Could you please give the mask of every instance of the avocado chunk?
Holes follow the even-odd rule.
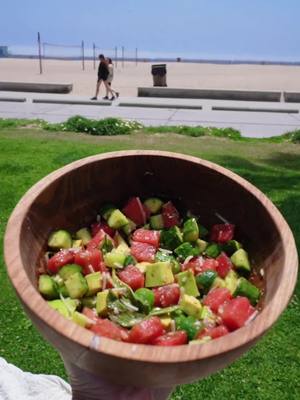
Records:
[[[109,290],[105,290],[101,292],[99,292],[97,293],[96,304],[96,310],[99,316],[106,316],[108,311],[107,303],[107,299],[109,292]]]
[[[81,239],[75,239],[77,240],[73,240],[72,243],[72,248],[81,248],[83,245],[83,243]]]
[[[167,261],[163,262],[159,262],[150,264],[147,265],[146,269],[146,273],[145,286],[148,287],[153,287],[166,285],[174,282],[174,277],[172,271],[172,266],[171,262]]]
[[[70,233],[65,230],[56,230],[58,231],[53,231],[48,240],[48,246],[53,249],[66,249],[71,248],[72,244],[72,238]]]
[[[231,260],[232,262],[235,266],[238,269],[245,272],[250,272],[251,270],[251,268],[247,252],[242,248],[240,248],[240,249],[233,253],[231,257]]]
[[[87,245],[92,238],[92,237],[89,230],[86,228],[81,228],[81,229],[77,231],[75,236],[76,236],[77,239],[82,240],[83,245]]]
[[[104,255],[104,259],[105,265],[111,268],[123,268],[127,254],[126,254],[121,250],[118,251],[118,247],[110,252],[109,252]]]
[[[158,198],[152,197],[147,199],[144,202],[144,204],[151,213],[151,214],[155,214],[159,212],[161,210],[163,203],[163,201]]]
[[[212,285],[217,276],[217,274],[215,271],[211,270],[207,270],[196,276],[196,281],[198,288],[208,291]]]
[[[217,276],[214,281],[211,287],[212,288],[225,288],[226,286],[225,280],[223,279],[218,276]]]
[[[150,222],[150,226],[151,228],[156,230],[160,230],[164,228],[164,223],[163,219],[162,214],[158,214],[150,217],[149,222]]]
[[[174,226],[169,229],[165,230],[164,229],[161,233],[160,240],[162,247],[167,248],[165,249],[173,250],[179,246],[183,241],[182,234],[180,230],[177,226]]]
[[[68,264],[64,266],[59,270],[59,275],[63,280],[64,281],[68,279],[71,275],[77,272],[81,273],[82,271],[82,267],[76,264]]]
[[[168,316],[161,316],[160,318],[159,316],[161,323],[165,329],[168,329],[170,326],[172,322],[172,319]]]
[[[108,222],[109,227],[116,229],[122,228],[123,226],[128,224],[129,222],[127,218],[119,209],[115,209],[111,214],[109,217],[107,222]]]
[[[124,254],[126,257],[130,255],[131,253],[131,251],[129,247],[125,241],[124,241],[118,245],[115,250],[116,252]]]
[[[181,288],[183,288],[185,294],[192,296],[197,297],[200,295],[199,290],[198,290],[195,278],[192,272],[190,270],[178,273],[175,277],[177,281]]]
[[[151,263],[147,262],[138,262],[140,263],[136,263],[135,266],[144,274],[146,272],[147,266]]]
[[[73,315],[72,313],[72,318],[73,322],[74,322],[78,325],[86,328],[91,326],[91,322],[92,322],[87,316],[77,311],[74,311]]]
[[[68,278],[65,282],[65,284],[71,298],[74,299],[78,299],[82,297],[87,293],[88,289],[88,285],[86,280],[80,272],[77,272],[68,277]]]
[[[67,298],[63,300],[55,299],[57,300],[52,300],[47,302],[49,306],[57,311],[62,315],[67,318],[70,318],[76,309],[79,305],[79,300]]]
[[[243,296],[247,297],[253,306],[255,306],[259,300],[260,296],[260,290],[246,279],[242,277],[238,279],[236,288],[233,294],[234,297],[239,296]]]
[[[59,297],[57,286],[56,282],[48,275],[44,274],[39,276],[38,287],[39,292],[47,299],[54,299]]]
[[[163,261],[168,261],[172,263],[172,270],[173,274],[176,274],[180,272],[181,271],[181,267],[180,264],[171,253],[172,252],[166,251],[165,251],[162,249],[160,249],[155,255],[155,261],[160,261],[165,262]]]
[[[184,294],[181,299],[179,303],[179,305],[180,309],[184,311],[187,315],[193,316],[199,319],[201,315],[202,306],[199,300],[192,296],[185,294]]]
[[[88,290],[86,294],[87,296],[91,296],[95,294],[101,290],[102,286],[102,276],[101,272],[93,272],[95,273],[91,273],[85,276],[86,281],[88,286]]]
[[[199,255],[199,250],[198,248],[194,248],[189,242],[184,242],[174,250],[175,254],[178,256],[181,261],[184,261],[186,258],[191,256],[192,257]]]
[[[233,270],[230,270],[226,276],[225,279],[225,286],[230,292],[232,294],[234,293],[238,284],[238,277],[237,273]]]
[[[206,320],[208,322],[212,322],[214,324],[217,318],[218,318],[216,314],[214,314],[210,308],[210,307],[204,305],[202,308],[200,318],[202,320]]]
[[[214,243],[211,243],[210,245],[209,243],[205,250],[205,253],[208,257],[215,258],[219,256],[221,252],[221,248],[218,244]]]
[[[185,222],[183,228],[183,240],[187,242],[192,242],[196,241],[199,237],[199,230],[197,222],[195,218],[191,218],[186,221]]]
[[[202,254],[206,249],[208,245],[208,242],[207,242],[202,239],[197,239],[196,242],[196,246],[198,246],[200,254]]]

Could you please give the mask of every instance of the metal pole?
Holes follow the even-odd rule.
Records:
[[[94,42],[93,44],[93,67],[95,71],[96,68],[96,47]]]
[[[117,47],[118,46],[115,46],[115,67],[117,68],[118,57],[117,52],[118,54]]]
[[[124,46],[122,46],[122,68],[124,68]]]
[[[138,50],[136,47],[135,52],[136,67],[138,64]]]
[[[40,32],[38,32],[38,47],[39,63],[39,67],[40,73],[41,75],[43,71],[42,70],[42,62],[41,49],[41,45]]]
[[[84,42],[82,39],[82,45],[81,43],[82,51],[82,70],[85,70],[85,65],[84,60],[85,62],[84,55]]]

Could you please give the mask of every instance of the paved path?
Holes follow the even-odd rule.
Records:
[[[120,117],[126,119],[138,121],[147,126],[168,125],[182,125],[197,126],[195,125],[222,127],[231,127],[239,130],[243,136],[252,137],[268,137],[277,135],[300,128],[300,103],[291,104],[283,103],[277,103],[213,100],[175,99],[123,97],[105,105],[90,101],[85,97],[70,95],[59,95],[35,93],[5,92],[1,91],[0,96],[0,118],[26,118],[30,119],[39,118],[51,122],[62,122],[74,115],[81,115],[89,118],[98,119],[109,117]],[[14,102],[13,99],[26,100],[22,102]],[[53,103],[45,103],[49,100]],[[38,104],[32,101],[39,101]],[[74,104],[65,104],[69,102]]]

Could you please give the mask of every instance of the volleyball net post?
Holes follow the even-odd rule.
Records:
[[[83,39],[81,43],[81,47],[82,63],[82,69],[84,72],[85,68],[85,60],[84,47],[84,43]]]
[[[38,49],[39,65],[39,69],[41,75],[43,71],[42,66],[42,60],[41,47],[41,43],[40,32],[38,32],[38,39],[37,37],[38,43]]]
[[[93,68],[95,71],[96,67],[96,46],[94,42],[93,44]]]
[[[115,66],[117,69],[118,61],[118,49],[116,45],[114,51],[115,49],[115,58],[114,56],[115,60]]]

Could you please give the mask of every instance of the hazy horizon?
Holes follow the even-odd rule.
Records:
[[[37,32],[40,31],[42,42],[79,46],[76,48],[46,47],[49,56],[69,55],[76,56],[80,51],[81,40],[85,41],[87,56],[91,50],[94,42],[102,50],[114,51],[116,45],[120,56],[121,46],[125,46],[125,57],[134,57],[136,47],[140,58],[157,58],[166,57],[170,58],[236,60],[270,61],[295,62],[300,61],[300,48],[298,42],[300,31],[298,20],[300,13],[300,2],[293,0],[270,0],[246,2],[242,0],[189,0],[184,1],[180,0],[111,0],[108,6],[104,1],[89,0],[85,2],[73,0],[52,0],[50,4],[34,0],[27,0],[26,3],[20,0],[11,0],[2,6],[3,16],[0,28],[1,45],[8,45],[11,52],[21,54],[37,54]]]

